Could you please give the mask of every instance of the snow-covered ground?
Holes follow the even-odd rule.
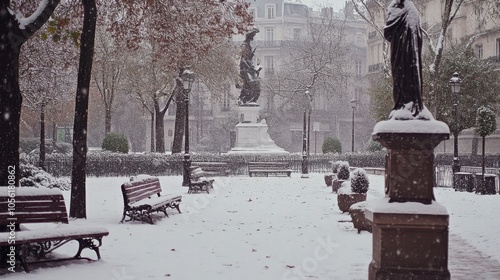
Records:
[[[302,179],[299,174],[292,174],[292,178],[276,177],[267,178],[233,177],[216,177],[215,189],[209,194],[186,194],[187,189],[181,186],[182,177],[159,177],[164,193],[183,194],[182,215],[172,210],[168,219],[159,213],[155,225],[133,222],[120,224],[123,207],[120,185],[129,178],[87,178],[88,221],[71,221],[70,224],[90,224],[106,227],[111,234],[103,239],[101,250],[102,260],[90,263],[84,261],[60,262],[35,266],[32,273],[0,271],[1,279],[43,280],[66,279],[76,280],[213,279],[367,279],[372,247],[372,234],[367,232],[358,233],[352,226],[349,215],[341,213],[337,206],[337,198],[324,183],[323,174],[310,174],[310,178]],[[435,189],[437,201],[446,207],[450,215],[450,253],[449,268],[453,279],[469,279],[468,272],[482,279],[499,279],[500,255],[500,224],[497,216],[500,211],[500,195],[483,196],[467,193],[456,192],[451,189]],[[370,189],[368,193],[368,201],[383,198],[383,176],[370,175]],[[73,244],[59,249],[60,253],[71,255],[77,251]],[[86,256],[95,257],[92,251],[86,250]],[[70,192],[63,192],[68,204]],[[475,267],[479,273],[470,270]]]

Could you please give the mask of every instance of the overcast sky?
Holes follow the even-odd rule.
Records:
[[[329,7],[333,7],[335,11],[337,11],[344,8],[345,2],[348,0],[289,0],[289,2],[293,2],[296,1],[306,5],[313,8],[315,10],[319,10],[320,7],[324,7],[328,6]]]

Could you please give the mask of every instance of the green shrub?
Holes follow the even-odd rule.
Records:
[[[357,193],[365,193],[368,191],[369,185],[369,180],[365,170],[361,168],[356,168],[353,172],[353,174],[351,180],[351,188],[352,192]]]
[[[370,141],[368,147],[366,149],[367,152],[372,152],[370,153],[382,151],[383,150],[383,146],[378,142],[374,141]]]
[[[337,138],[330,137],[326,137],[324,141],[322,146],[322,150],[324,154],[329,153],[338,153],[340,154],[342,150],[341,143]]]
[[[128,142],[124,135],[114,132],[109,132],[105,137],[103,141],[102,148],[104,150],[112,151],[113,152],[128,153],[129,148],[128,146]]]
[[[337,174],[337,178],[340,180],[348,180],[350,175],[349,167],[349,163],[345,161],[342,161],[340,164],[338,173]]]

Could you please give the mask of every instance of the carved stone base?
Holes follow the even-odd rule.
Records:
[[[404,279],[450,279],[450,274],[447,266],[448,258],[448,221],[449,217],[444,207],[435,202],[429,205],[425,205],[417,202],[399,203],[389,203],[387,198],[375,205],[370,204],[365,211],[366,218],[372,222],[373,242],[373,250],[372,261],[369,267],[369,279],[399,280]]]

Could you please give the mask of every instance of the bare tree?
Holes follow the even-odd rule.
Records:
[[[50,38],[45,34],[52,34],[49,30],[53,30],[58,21],[52,20],[44,27],[40,31],[34,38],[23,45],[23,52],[21,56],[20,75],[21,80],[20,85],[25,101],[23,106],[35,110],[39,112],[40,135],[39,158],[39,166],[45,169],[45,144],[46,118],[47,108],[55,108],[59,104],[69,100],[70,87],[73,86],[73,82],[72,75],[75,73],[72,62],[76,55],[76,47],[72,40],[65,38],[58,39]]]
[[[116,36],[126,41],[128,46],[133,49],[141,48],[145,43],[151,46],[153,52],[152,56],[154,60],[161,58],[163,65],[161,65],[165,72],[176,73],[181,73],[181,70],[193,65],[215,47],[226,41],[235,33],[243,33],[252,20],[252,16],[247,12],[248,3],[242,0],[228,1],[204,0],[187,2],[179,0],[170,1],[162,0],[153,2],[145,0],[137,1],[127,0],[114,3],[119,7],[115,10],[115,20],[110,28]],[[153,106],[155,113],[156,135],[162,135],[156,138],[156,150],[164,153],[163,130],[163,117],[166,111],[166,107],[161,107],[154,97]],[[151,94],[160,96],[162,92],[168,92],[167,105],[174,97],[175,93],[179,91],[173,83],[173,88],[163,87],[156,90]],[[178,128],[176,135],[181,131],[184,110],[177,110]],[[184,105],[177,103],[178,108]]]
[[[123,53],[113,38],[107,34],[104,28],[99,28],[96,37],[96,51],[94,59],[95,66],[92,76],[104,106],[105,115],[104,113],[105,128],[104,133],[107,134],[111,131],[111,121],[115,103],[115,99],[122,90],[120,86],[123,68]]]

